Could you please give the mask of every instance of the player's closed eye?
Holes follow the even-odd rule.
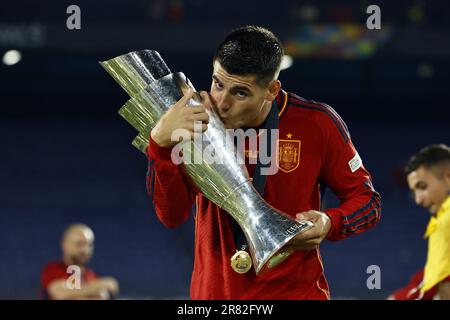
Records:
[[[426,190],[427,188],[427,184],[423,183],[419,183],[416,188],[420,190]]]

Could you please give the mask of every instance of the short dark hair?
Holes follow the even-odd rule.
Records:
[[[423,148],[418,152],[410,158],[405,167],[405,172],[407,175],[416,170],[420,167],[424,167],[428,169],[435,166],[443,164],[450,164],[450,147],[444,144],[433,144]]]
[[[248,25],[233,30],[226,37],[216,50],[214,56],[213,62],[217,60],[228,73],[236,75],[255,75],[259,84],[266,85],[272,80],[275,74],[279,69],[284,52],[282,45],[278,38],[270,31],[262,27]]]

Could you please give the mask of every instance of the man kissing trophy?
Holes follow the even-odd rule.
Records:
[[[312,227],[312,221],[297,221],[268,204],[253,186],[241,155],[230,150],[224,125],[214,110],[207,110],[209,117],[208,129],[202,134],[201,139],[195,139],[182,142],[182,171],[208,199],[230,214],[236,221],[245,235],[251,257],[244,251],[238,251],[231,259],[231,265],[236,272],[241,273],[247,272],[253,264],[257,275],[269,270],[283,261],[291,252],[282,248],[298,234]],[[119,114],[129,122],[139,133],[132,143],[137,148],[144,153],[148,145],[150,132],[162,115],[173,105],[191,88],[195,91],[194,87],[182,72],[172,73],[157,51],[150,50],[142,50],[128,53],[100,63],[103,67],[132,98],[119,110]],[[210,157],[204,156],[198,161],[190,161],[199,153],[203,155],[206,149],[213,150],[214,158],[222,161],[211,161]],[[189,100],[188,107],[199,105],[200,94]]]

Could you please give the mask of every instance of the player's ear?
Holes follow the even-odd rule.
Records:
[[[448,187],[450,188],[450,165],[447,165],[444,169],[444,178],[446,182]],[[448,191],[450,195],[450,189]]]
[[[281,88],[281,83],[279,80],[275,79],[276,80],[271,80],[268,87],[268,91],[265,99],[271,102],[275,99],[279,92]]]

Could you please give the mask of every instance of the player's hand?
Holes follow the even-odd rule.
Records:
[[[119,286],[117,281],[115,278],[111,277],[103,277],[97,280],[99,281],[101,287],[108,290],[110,292],[114,294],[117,294],[119,290]]]
[[[209,119],[206,109],[210,109],[212,105],[212,102],[207,92],[201,92],[199,93],[202,98],[202,104],[198,106],[194,106],[186,107],[187,103],[194,95],[194,91],[191,89],[174,105],[163,115],[152,130],[151,135],[152,139],[159,145],[162,147],[169,147],[173,146],[179,142],[179,140],[173,142],[171,138],[173,132],[178,129],[186,130],[186,132],[192,138],[194,134],[194,121],[201,122],[201,132],[206,132]]]
[[[331,227],[331,222],[329,217],[325,213],[318,211],[312,210],[296,214],[296,220],[300,221],[307,220],[313,222],[314,226],[310,229],[303,232],[294,237],[288,244],[285,248],[285,250],[310,250],[316,248],[326,237]]]

